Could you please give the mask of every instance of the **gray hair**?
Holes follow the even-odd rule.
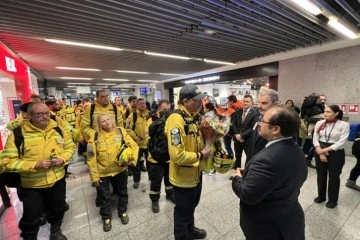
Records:
[[[278,102],[279,101],[278,92],[272,89],[264,89],[260,91],[258,97],[263,96],[268,96],[266,95],[270,96],[270,97],[272,104],[274,104]]]

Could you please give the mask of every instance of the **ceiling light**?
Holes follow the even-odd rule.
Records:
[[[213,35],[217,33],[217,31],[210,29],[205,29],[205,31],[204,32],[209,35]]]
[[[121,79],[109,78],[105,78],[102,80],[109,81],[121,81],[125,82],[126,81],[130,81],[127,79]]]
[[[351,39],[355,39],[358,38],[358,35],[354,32],[341,23],[335,18],[331,19],[330,19],[328,23],[330,27],[331,27],[335,30],[347,37]]]
[[[307,0],[291,0],[299,6],[304,9],[310,13],[314,15],[318,15],[322,13],[322,10],[313,3]]]
[[[158,82],[158,80],[136,80],[139,82]]]
[[[117,85],[119,84],[111,83],[99,83],[94,85],[103,86],[109,86],[107,85],[112,86]]]
[[[134,71],[130,71],[116,70],[116,72],[124,73],[139,74],[150,74],[148,72]]]
[[[160,73],[160,75],[166,75],[179,76],[184,76],[182,74],[178,74],[166,73]]]
[[[55,67],[56,69],[69,70],[73,70],[88,71],[102,71],[99,69],[83,68],[79,68],[67,67]]]
[[[45,41],[62,44],[69,45],[84,47],[94,48],[101,49],[117,51],[121,51],[125,49],[122,48],[112,47],[100,45],[84,43],[70,41],[55,39],[51,39],[45,38]]]
[[[213,63],[217,64],[230,65],[236,65],[234,63],[221,61],[212,60],[204,59],[204,62]]]
[[[145,54],[150,55],[164,57],[173,58],[187,60],[192,59],[188,57],[174,55],[166,54],[156,53],[152,52],[144,51]]]
[[[61,77],[61,79],[65,79],[76,80],[93,80],[93,78],[78,77]]]
[[[91,83],[66,83],[69,85],[92,85]],[[69,87],[71,86],[67,86]]]

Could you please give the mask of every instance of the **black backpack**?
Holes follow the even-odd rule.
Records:
[[[90,126],[92,129],[93,125],[92,127],[93,123],[93,116],[95,108],[95,104],[93,104],[95,103],[91,104],[90,109]],[[115,123],[117,126],[118,122],[117,109],[116,105],[112,104],[114,113],[115,115]]]
[[[161,113],[159,118],[154,121],[149,127],[149,134],[150,138],[148,144],[148,148],[151,155],[153,159],[154,159],[159,163],[164,163],[170,159],[170,154],[169,156],[167,137],[165,133],[164,133],[166,121],[170,115],[174,113],[179,114],[184,118],[185,122],[185,133],[188,134],[189,130],[189,124],[196,122],[194,121],[189,121],[185,120],[184,116],[184,112],[178,109],[171,111],[166,111]]]

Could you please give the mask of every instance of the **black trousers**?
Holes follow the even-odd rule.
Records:
[[[233,151],[231,147],[231,144],[232,136],[226,135],[223,137],[225,149],[227,153],[227,155],[232,156],[233,156]]]
[[[149,196],[152,201],[157,201],[160,199],[161,189],[161,184],[163,179],[164,179],[165,191],[167,196],[173,194],[173,187],[169,180],[169,163],[152,163],[148,161],[147,168],[149,176],[151,182],[150,185],[150,191]]]
[[[235,161],[233,169],[240,168],[241,168],[241,160],[243,151],[244,151],[247,157],[248,153],[248,147],[247,141],[243,142],[239,142],[238,140],[234,139],[234,147],[236,160]]]
[[[174,186],[175,203],[174,212],[174,232],[175,240],[191,240],[192,238],[191,233],[194,227],[194,215],[195,209],[198,204],[200,200],[201,193],[202,187],[202,176],[200,176],[199,184],[193,188],[182,188]]]
[[[145,154],[145,161],[147,161],[148,157],[148,149],[145,149],[139,148],[138,159],[137,163],[135,167],[132,167],[133,173],[133,178],[134,182],[140,182],[141,178],[141,165],[144,164],[140,162],[140,160],[143,154]]]
[[[360,157],[355,158],[357,159],[356,165],[354,167],[351,171],[350,174],[349,180],[354,181],[356,181],[360,174]]]
[[[127,211],[128,202],[127,183],[128,178],[127,171],[125,170],[112,177],[100,177],[101,182],[99,187],[97,187],[97,191],[100,202],[100,214],[103,220],[112,218],[111,203],[110,183],[112,184],[113,190],[118,196],[118,214],[120,215]]]
[[[328,182],[328,197],[329,201],[337,204],[338,200],[340,184],[340,176],[343,167],[345,163],[345,150],[339,150],[337,151],[330,151],[327,156],[327,162],[321,162],[318,154],[315,154],[316,166],[317,175],[318,195],[321,199],[326,199],[327,182]],[[329,180],[327,181],[327,177],[329,174]]]
[[[19,228],[22,232],[20,237],[36,237],[40,226],[40,218],[45,211],[47,214],[49,224],[55,223],[59,223],[60,220],[60,226],[64,215],[65,209],[65,178],[63,178],[58,181],[51,187],[47,188],[21,188],[21,196],[23,203],[23,214],[21,219],[19,223]]]

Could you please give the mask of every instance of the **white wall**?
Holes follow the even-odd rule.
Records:
[[[355,46],[306,56],[280,61],[279,68],[279,74],[278,89],[280,98],[283,103],[288,99],[293,99],[297,106],[301,106],[301,102],[303,97],[315,92],[326,95],[328,99],[328,104],[339,104],[343,103],[348,104],[358,104],[360,99],[359,97],[360,87],[360,46]],[[350,117],[350,121],[360,121],[359,113],[356,115],[344,114]]]

